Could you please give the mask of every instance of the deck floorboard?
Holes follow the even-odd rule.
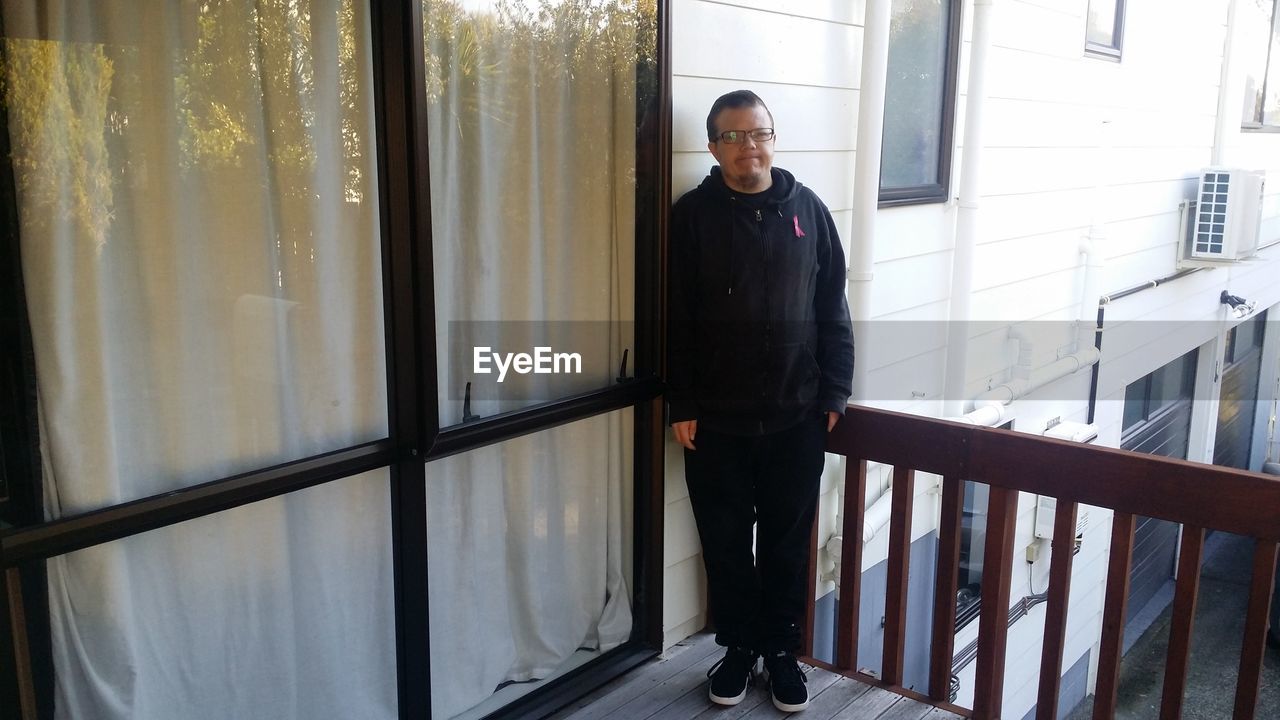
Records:
[[[730,708],[713,705],[707,697],[707,671],[721,657],[723,650],[714,644],[713,636],[705,633],[694,636],[672,648],[661,656],[607,685],[552,716],[552,720],[592,720],[596,718],[628,720],[780,720],[790,716],[774,708],[766,688],[760,682],[751,688],[744,702]],[[823,669],[803,665],[810,694],[810,706],[796,717],[800,720],[958,720],[960,716]]]

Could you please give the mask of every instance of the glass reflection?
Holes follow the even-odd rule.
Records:
[[[632,626],[632,464],[633,412],[628,408],[431,462],[426,465],[433,718],[479,718],[628,640]]]
[[[441,424],[463,422],[465,389],[470,382],[471,413],[486,416],[609,385],[618,374],[623,352],[632,347],[637,193],[644,194],[650,159],[637,156],[637,131],[656,99],[656,3],[651,0],[575,0],[479,1],[427,0],[423,3],[438,347]],[[482,347],[504,355],[532,354],[537,347],[580,356],[582,373],[547,373],[516,383],[476,367],[475,352]]]
[[[3,3],[4,38],[0,67],[14,173],[22,261],[45,438],[47,517],[69,515],[383,437],[387,432],[376,173],[372,142],[371,43],[365,5],[355,0],[227,0],[205,3],[115,4],[107,14],[88,0],[51,5],[33,1]]]

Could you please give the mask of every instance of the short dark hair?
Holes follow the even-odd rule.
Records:
[[[742,108],[758,106],[764,108],[772,123],[773,117],[767,106],[761,98],[750,90],[740,89],[722,95],[714,101],[706,120],[706,127],[709,142],[714,142],[717,138],[718,134],[715,123],[716,117],[724,110],[728,108]]]

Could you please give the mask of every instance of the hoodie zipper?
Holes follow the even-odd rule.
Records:
[[[767,238],[763,225],[763,219],[761,210],[756,208],[755,215],[762,254],[764,259],[763,272],[765,323],[764,351],[768,354],[771,344],[771,324],[770,289],[769,284],[771,261],[771,255]]]

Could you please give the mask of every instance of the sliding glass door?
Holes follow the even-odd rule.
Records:
[[[4,396],[16,399],[0,427],[0,557],[6,570],[5,614],[25,620],[0,636],[0,712],[62,718],[219,718],[477,717],[529,713],[586,688],[569,680],[652,653],[661,551],[646,542],[660,508],[657,303],[668,111],[658,3],[644,0],[403,0],[148,0],[139,3],[5,2],[0,67],[8,178],[0,186],[4,235],[0,266],[17,284],[0,297]]]

